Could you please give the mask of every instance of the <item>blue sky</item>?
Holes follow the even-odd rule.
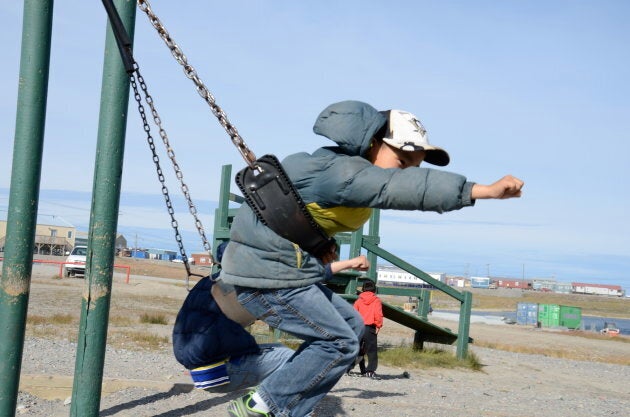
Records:
[[[522,199],[504,201],[478,201],[475,207],[447,214],[404,212],[384,212],[381,224],[382,246],[427,271],[474,275],[552,277],[562,281],[581,281],[619,284],[630,290],[629,164],[630,142],[630,87],[627,76],[630,65],[630,3],[623,1],[347,1],[343,2],[243,1],[220,2],[155,0],[150,3],[246,141],[256,154],[273,153],[281,158],[296,151],[311,151],[330,142],[311,133],[316,115],[328,104],[345,99],[363,100],[380,109],[399,108],[415,113],[427,128],[431,142],[449,150],[452,162],[446,169],[466,175],[470,180],[488,184],[509,173],[526,181]],[[54,22],[40,209],[87,228],[94,164],[104,46],[105,15],[100,1],[55,1]],[[198,202],[206,230],[211,230],[221,165],[244,166],[236,150],[148,22],[144,13],[137,11],[135,54],[164,123],[194,199]],[[148,244],[151,236],[169,246],[169,222],[139,119],[132,104],[127,131],[120,227]],[[14,138],[23,5],[19,2],[0,2],[0,25],[4,43],[0,82],[0,216],[6,212]],[[184,231],[193,230],[184,207],[180,215]],[[191,231],[190,252],[201,247]],[[177,185],[169,179],[170,192],[176,193]]]

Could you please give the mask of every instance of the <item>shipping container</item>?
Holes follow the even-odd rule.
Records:
[[[517,304],[516,320],[518,325],[537,325],[538,319],[538,303],[524,303],[522,302]]]
[[[572,306],[566,306],[560,305],[560,327],[566,327],[570,329],[577,329],[581,328],[582,317],[581,316],[581,308]]]
[[[538,319],[542,327],[551,327],[549,328],[559,327],[573,329],[578,329],[581,325],[581,307],[565,306],[554,304],[539,304],[538,309]]]

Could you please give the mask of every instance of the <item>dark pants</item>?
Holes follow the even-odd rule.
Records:
[[[361,358],[359,364],[361,374],[368,372],[375,372],[378,365],[377,342],[376,326],[372,325],[366,325],[363,337],[362,336],[361,345],[362,349],[360,353]],[[367,356],[368,366],[365,365],[365,354]]]

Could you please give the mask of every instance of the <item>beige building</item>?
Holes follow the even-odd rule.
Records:
[[[35,234],[35,244],[34,253],[41,254],[64,255],[66,251],[70,251],[75,246],[76,227],[55,216],[38,216]],[[0,251],[4,251],[6,239],[7,223],[5,220],[0,220]]]

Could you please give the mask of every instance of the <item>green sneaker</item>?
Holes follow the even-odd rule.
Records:
[[[255,392],[251,391],[246,395],[230,402],[228,406],[228,412],[231,417],[274,417],[274,414],[270,412],[265,413],[265,412],[258,411],[253,409],[255,407],[255,403],[252,398],[253,393]]]

